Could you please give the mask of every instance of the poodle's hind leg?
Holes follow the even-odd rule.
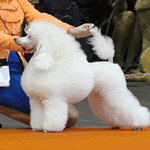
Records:
[[[68,117],[68,103],[61,97],[52,97],[42,101],[44,108],[44,117],[43,130],[44,134],[46,132],[59,132],[63,130],[66,126]]]
[[[90,106],[95,115],[102,119],[108,123],[112,126],[117,126],[121,127],[126,126],[131,126],[134,128],[139,129],[147,127],[150,125],[150,115],[149,111],[146,107],[142,107],[139,102],[137,98],[129,91],[126,85],[126,83],[124,75],[119,66],[114,64],[109,64],[103,63],[103,66],[99,64],[93,64],[93,68],[95,75],[95,80],[96,82],[95,87],[88,97],[89,98]]]
[[[41,102],[35,99],[30,99],[30,106],[31,110],[30,117],[31,117],[30,124],[33,132],[34,131],[42,131],[43,129],[43,120],[44,114],[43,116],[44,112],[43,108],[44,108]]]

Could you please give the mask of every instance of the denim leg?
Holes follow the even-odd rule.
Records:
[[[1,87],[0,90],[0,105],[3,105],[11,108],[16,109],[25,113],[30,113],[30,110],[29,99],[25,92],[23,90],[20,84],[21,74],[22,76],[22,71],[20,67],[20,63],[21,63],[19,58],[15,51],[11,51],[9,58],[8,63],[10,70],[10,86],[8,87]]]

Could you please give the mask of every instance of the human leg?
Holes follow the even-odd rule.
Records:
[[[122,69],[125,67],[124,65],[126,53],[127,52],[127,48],[129,44],[133,30],[134,25],[135,17],[133,13],[129,11],[123,11],[125,12],[117,13],[118,14],[114,17],[113,22],[114,20],[114,31],[112,36],[114,43],[115,47],[115,51],[114,62],[119,64]]]
[[[142,37],[142,43],[143,41],[142,46],[142,53],[147,49],[150,47],[150,35],[149,37],[150,31],[150,9],[143,9],[145,8],[138,10],[139,19],[140,21],[140,25],[142,32],[143,36]],[[142,64],[141,59],[144,59],[144,54],[142,58],[140,58],[140,60],[137,70],[142,71],[144,71],[143,65]]]
[[[125,68],[127,69],[127,73],[134,73],[135,69],[136,71],[137,66],[134,65],[135,61],[140,54],[142,49],[142,32],[140,26],[140,24],[139,15],[136,15],[136,19],[134,28],[132,37],[131,38],[131,43],[130,41],[129,45],[126,58],[125,63]]]
[[[10,51],[10,55],[8,60],[8,64],[10,71],[10,86],[8,87],[1,87],[0,90],[0,104],[23,112],[29,114],[30,112],[29,98],[23,90],[20,84],[20,80],[22,73],[21,63],[19,57],[16,52],[12,51]]]

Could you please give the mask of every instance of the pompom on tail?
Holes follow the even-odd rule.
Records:
[[[105,60],[108,59],[108,61],[113,63],[113,59],[115,51],[114,48],[113,40],[109,37],[107,36],[103,36],[101,33],[101,29],[98,29],[98,27],[94,27],[96,28],[93,28],[89,30],[93,36],[94,37],[92,37],[88,39],[88,43],[94,47],[92,48],[96,55],[100,58]]]

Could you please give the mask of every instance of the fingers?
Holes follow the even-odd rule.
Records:
[[[70,28],[68,32],[68,33],[72,35],[76,38],[81,38],[86,37],[91,35],[90,31],[89,30],[95,27],[95,25],[91,23],[86,23],[84,24],[79,26],[75,28]]]
[[[95,25],[93,24],[88,24],[88,29],[91,29],[95,27]]]
[[[95,25],[91,23],[86,23],[80,26],[78,27],[81,27],[83,29],[87,29],[87,30],[91,29],[95,27]]]

